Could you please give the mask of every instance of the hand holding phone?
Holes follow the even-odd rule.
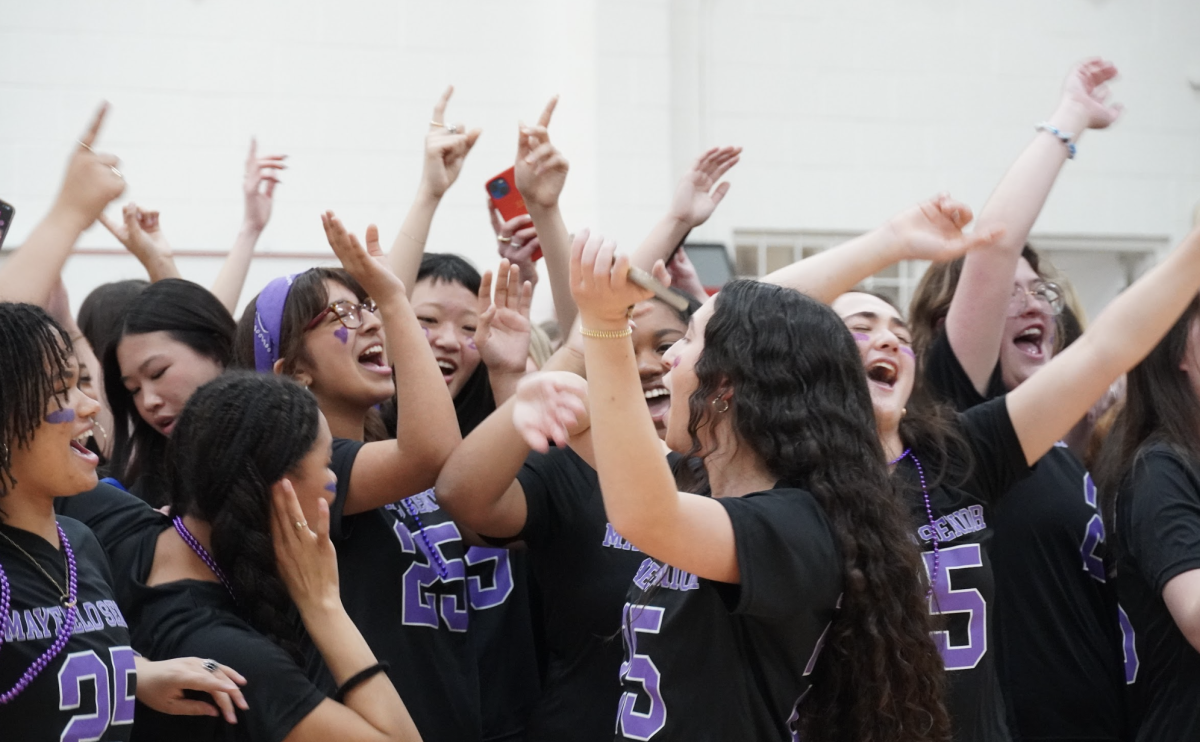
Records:
[[[529,213],[525,202],[515,185],[515,168],[511,167],[488,181],[486,187],[492,205],[506,222]],[[543,257],[540,245],[532,255],[532,260],[536,262]]]

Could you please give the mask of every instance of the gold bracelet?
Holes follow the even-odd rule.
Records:
[[[628,337],[632,334],[632,328],[628,327],[621,330],[592,330],[580,327],[580,334],[585,337],[600,339],[616,339]]]

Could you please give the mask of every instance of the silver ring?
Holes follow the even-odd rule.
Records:
[[[446,125],[446,129],[447,133],[452,135],[459,133],[459,128],[455,125]]]
[[[205,659],[202,664],[203,669],[211,673],[215,673],[219,669],[219,665],[215,661],[210,659]]]
[[[523,247],[525,243],[519,242],[514,238],[510,242],[512,248],[517,249]]]

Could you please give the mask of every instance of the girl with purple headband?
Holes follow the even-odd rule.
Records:
[[[391,665],[388,673],[424,739],[479,741],[480,709],[475,661],[468,633],[468,567],[461,533],[427,493],[460,437],[452,400],[401,282],[380,260],[377,229],[368,227],[365,249],[331,212],[322,217],[327,237],[345,269],[315,269],[271,282],[247,309],[238,326],[237,346],[238,364],[292,377],[313,394],[334,436],[332,466],[337,476],[336,495],[331,506],[331,536],[337,548],[342,600],[376,656]],[[398,423],[394,440],[373,429],[374,407],[395,395]]]

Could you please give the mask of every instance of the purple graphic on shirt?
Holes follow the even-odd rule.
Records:
[[[968,618],[967,644],[952,644],[950,630],[931,631],[931,636],[943,659],[946,670],[964,670],[976,667],[987,651],[986,619],[987,605],[981,593],[973,588],[954,589],[955,573],[962,574],[966,569],[983,567],[981,549],[978,543],[940,549],[940,568],[945,571],[946,578],[939,578],[929,599],[931,615],[966,613]],[[934,555],[931,551],[922,553],[928,575],[932,573],[934,566]]]
[[[348,331],[344,326],[340,326],[335,330],[334,335],[340,340],[342,344],[346,344],[348,340]]]
[[[1126,612],[1122,606],[1118,605],[1118,612],[1119,624],[1122,634],[1122,640],[1124,659],[1124,672],[1126,684],[1130,685],[1136,682],[1140,664],[1136,648],[1136,638],[1133,626]]]
[[[620,700],[618,712],[618,721],[625,736],[641,740],[649,740],[666,726],[667,713],[660,686],[661,675],[653,660],[647,654],[637,654],[637,633],[658,634],[661,630],[665,609],[660,607],[632,606],[627,603],[624,608],[622,625],[626,648],[626,661],[622,663],[619,675],[624,686],[628,688],[630,682],[639,683],[649,700],[648,708],[643,711],[637,709],[640,693],[625,690]]]
[[[73,409],[67,408],[51,411],[45,417],[45,422],[53,424],[62,424],[72,422],[76,420],[76,414]]]

